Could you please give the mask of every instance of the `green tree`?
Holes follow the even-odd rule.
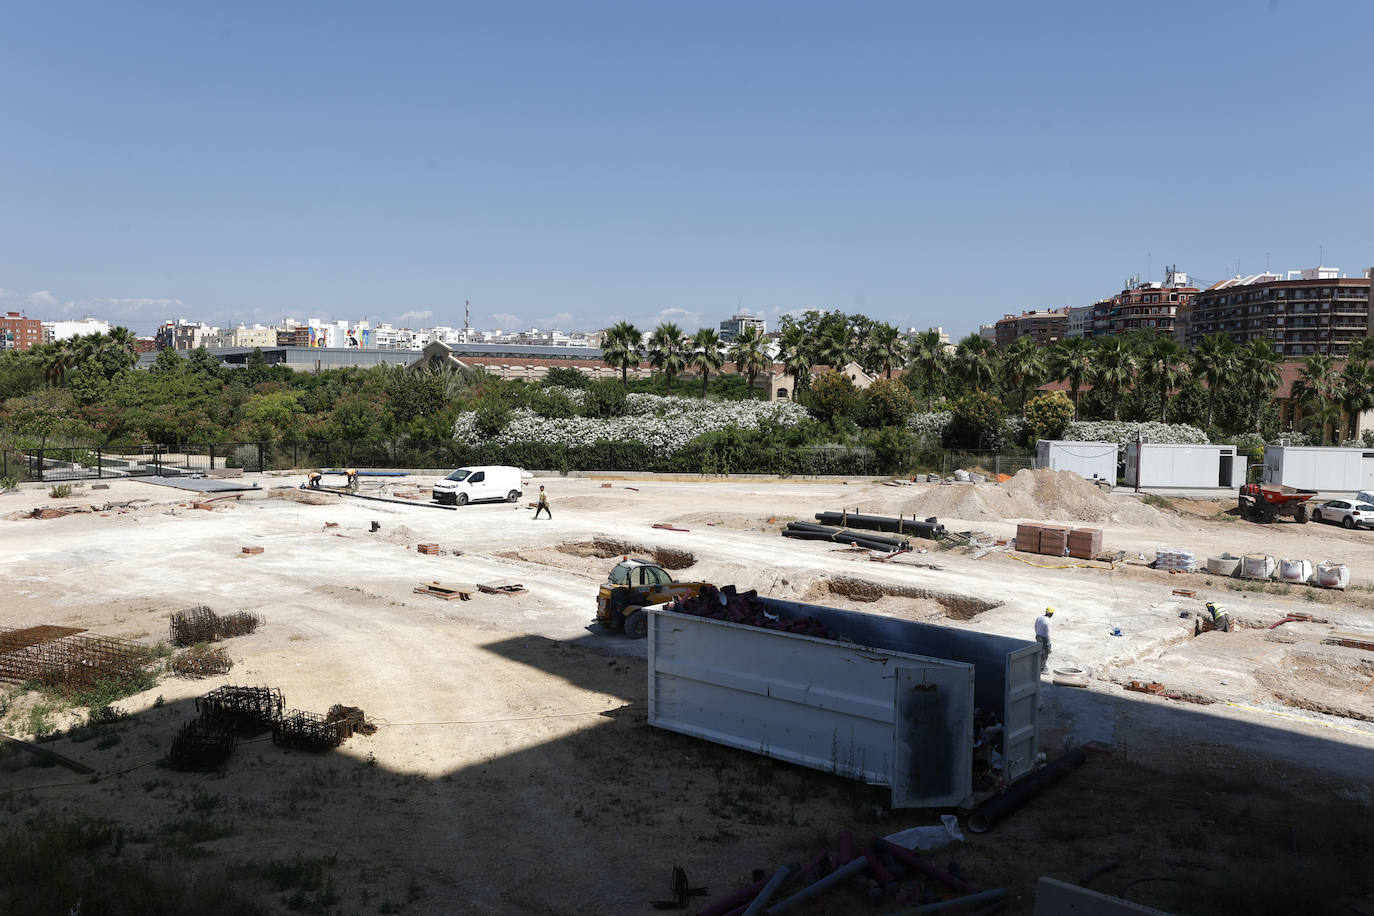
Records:
[[[386,389],[390,400],[390,410],[396,421],[403,425],[442,409],[445,403],[444,381],[441,374],[425,369],[414,371],[399,366],[391,368]]]
[[[1324,354],[1314,354],[1307,357],[1293,385],[1292,395],[1305,420],[1314,421],[1318,436],[1324,445],[1328,440],[1327,430],[1333,416],[1329,406],[1339,400],[1340,379],[1331,358]],[[1337,411],[1336,425],[1340,425]]]
[[[173,349],[162,349],[158,354],[149,371],[155,373],[181,372],[186,368],[185,361]]]
[[[304,413],[299,392],[284,390],[252,395],[243,407],[243,417],[249,436],[256,441],[298,438]]]
[[[877,323],[871,328],[867,341],[867,352],[871,362],[882,369],[887,379],[891,379],[894,364],[899,365],[903,362],[905,349],[898,328],[886,323]]]
[[[970,334],[960,340],[956,347],[951,366],[952,374],[966,388],[980,390],[990,387],[997,374],[997,356],[993,344],[978,334]]]
[[[757,376],[771,367],[771,360],[767,351],[768,342],[764,334],[755,327],[746,327],[735,338],[730,347],[730,356],[738,371],[747,375],[749,393],[752,398]]]
[[[967,390],[951,401],[951,419],[944,432],[943,443],[947,448],[983,449],[990,448],[1000,448],[1002,444],[1002,427],[1005,416],[1005,410],[1000,400],[990,393],[979,389]]]
[[[868,425],[877,428],[888,426],[904,426],[916,408],[916,402],[909,388],[900,381],[885,378],[876,380],[863,394],[864,410]]]
[[[1057,380],[1065,380],[1069,383],[1074,411],[1073,418],[1078,420],[1080,403],[1079,392],[1090,378],[1093,364],[1093,347],[1087,339],[1080,337],[1062,339],[1056,343],[1050,352],[1048,369],[1050,376]]]
[[[622,416],[626,413],[626,393],[623,385],[619,386],[609,379],[593,380],[587,387],[583,403],[583,415],[593,418],[610,418]]]
[[[1046,363],[1044,355],[1032,339],[1028,337],[1019,337],[1001,353],[1001,370],[1009,388],[1018,392],[1018,406],[1024,410],[1030,388],[1040,384],[1046,373]]]
[[[542,381],[545,386],[554,387],[564,387],[574,389],[585,389],[590,380],[586,374],[575,368],[555,366],[548,369]]]
[[[1075,414],[1076,407],[1062,391],[1037,395],[1027,403],[1024,413],[1028,440],[1032,443],[1041,439],[1060,439]]]
[[[1275,353],[1267,340],[1254,338],[1239,352],[1239,373],[1250,399],[1250,409],[1254,432],[1259,433],[1261,429],[1261,411],[1270,401],[1281,380],[1279,368],[1281,357]]]
[[[1145,385],[1155,390],[1158,394],[1160,422],[1168,423],[1168,409],[1171,393],[1188,378],[1188,352],[1171,337],[1158,337],[1146,352],[1142,374]]]
[[[804,329],[798,325],[788,325],[782,332],[779,359],[788,375],[793,378],[793,388],[794,400],[797,393],[808,388],[810,380],[810,374],[814,359],[814,348]]]
[[[1366,411],[1374,409],[1374,370],[1364,361],[1352,357],[1346,364],[1340,376],[1338,392],[1340,405],[1345,415],[1347,430],[1341,434],[1343,438],[1353,439],[1357,436],[1360,416]]]
[[[219,377],[221,369],[218,359],[211,354],[205,346],[200,345],[189,352],[186,361],[192,371],[208,377]],[[164,353],[169,351],[164,349]]]
[[[912,433],[906,427],[888,425],[876,430],[868,439],[867,443],[873,452],[879,468],[884,473],[896,473],[905,469],[910,459],[915,442]]]
[[[703,400],[707,396],[710,373],[721,371],[725,363],[724,345],[716,329],[704,327],[697,330],[691,340],[691,350],[687,357],[688,364],[700,372],[702,383],[701,396]]]
[[[628,382],[628,369],[637,367],[641,362],[640,352],[642,345],[642,333],[627,321],[621,321],[606,331],[602,346],[603,359],[607,365],[620,370],[622,375],[622,386]]]
[[[1092,376],[1094,387],[1102,391],[1111,407],[1111,420],[1119,420],[1122,393],[1129,387],[1140,369],[1139,359],[1127,343],[1119,337],[1108,337],[1099,342],[1095,348]]]
[[[511,410],[508,402],[500,398],[487,398],[480,404],[475,412],[475,424],[478,432],[485,439],[490,439],[498,435],[509,423],[511,415]]]
[[[816,357],[819,362],[826,364],[837,371],[841,371],[851,362],[857,361],[858,354],[852,329],[846,324],[837,323],[831,325],[821,332],[816,344]]]
[[[921,377],[927,400],[926,409],[929,413],[932,409],[937,379],[946,371],[949,363],[948,353],[938,331],[931,329],[916,335],[912,342],[909,355],[912,367]]]
[[[820,420],[834,425],[844,418],[851,418],[857,413],[861,400],[861,394],[850,378],[842,372],[831,370],[822,373],[814,379],[809,389],[808,406],[810,412]]]
[[[650,365],[664,374],[667,394],[671,395],[673,378],[686,367],[686,350],[683,332],[674,322],[663,322],[651,334],[648,341]]]
[[[1226,334],[1217,333],[1202,339],[1193,352],[1193,375],[1203,380],[1208,388],[1206,427],[1210,430],[1213,425],[1217,393],[1234,380],[1239,370],[1239,359],[1233,342]]]

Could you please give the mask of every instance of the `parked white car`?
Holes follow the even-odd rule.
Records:
[[[1339,524],[1348,529],[1359,527],[1374,527],[1374,504],[1347,500],[1330,500],[1312,511],[1311,517],[1313,521],[1320,522],[1325,521]]]
[[[505,501],[514,503],[522,496],[525,478],[532,476],[515,467],[505,466],[478,466],[457,469],[434,484],[432,491],[432,500],[444,504],[465,505],[470,502],[487,501]]]

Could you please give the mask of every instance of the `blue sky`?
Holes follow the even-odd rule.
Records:
[[[1012,310],[1089,303],[1171,263],[1208,282],[1241,272],[1313,266],[1319,258],[1354,275],[1374,264],[1369,88],[1374,85],[1374,4],[1261,0],[1235,3],[564,3],[12,4],[0,14],[0,305],[47,318],[90,312],[122,320],[141,332],[177,313],[222,323],[313,316],[461,325],[465,298],[478,325],[598,328],[618,319],[713,324],[739,307],[769,316],[809,307],[854,310],[904,326],[942,325],[958,335]]]

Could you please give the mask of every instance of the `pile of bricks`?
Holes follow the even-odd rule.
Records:
[[[434,556],[440,555],[440,548],[438,544],[417,544],[416,549],[419,553]]]
[[[1082,559],[1091,559],[1102,553],[1102,533],[1100,529],[1080,528],[1048,524],[1019,523],[1017,527],[1016,547],[1018,551],[1054,556],[1069,556]]]
[[[1164,695],[1165,688],[1163,684],[1158,682],[1144,682],[1132,680],[1126,689],[1137,692],[1160,696]]]

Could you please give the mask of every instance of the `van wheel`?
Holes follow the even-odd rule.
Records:
[[[467,505],[469,501],[468,495],[465,493],[458,493],[455,498],[455,504],[459,506]]]
[[[634,639],[644,639],[647,635],[647,614],[640,608],[635,608],[625,615],[623,626],[624,632],[627,637]]]
[[[519,491],[513,490],[508,493],[507,498],[507,502],[513,503],[517,502],[520,497]]]

